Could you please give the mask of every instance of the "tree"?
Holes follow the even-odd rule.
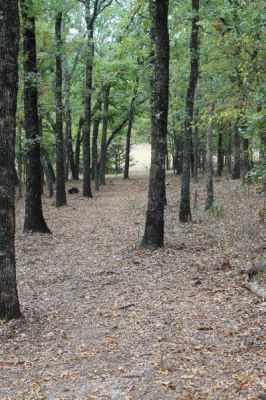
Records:
[[[103,102],[102,131],[101,149],[100,160],[100,182],[101,186],[106,184],[105,178],[106,170],[107,146],[107,135],[108,121],[109,99],[110,91],[111,87],[110,84],[106,84],[103,88]]]
[[[186,97],[185,118],[183,153],[182,180],[179,219],[182,222],[188,222],[192,220],[190,205],[190,172],[191,150],[192,127],[194,108],[194,99],[199,73],[199,42],[198,38],[199,32],[199,0],[192,0],[192,10],[193,12],[190,47],[190,71],[189,84]]]
[[[63,115],[62,92],[62,80],[63,82],[62,73],[62,12],[60,12],[56,15],[55,28],[56,54],[56,120],[56,126],[55,130],[56,136],[56,207],[58,207],[66,205],[65,179],[64,162],[64,154],[63,131]]]
[[[136,84],[136,85],[133,96],[131,100],[129,111],[128,119],[128,123],[126,141],[125,161],[124,172],[124,179],[129,179],[129,175],[130,157],[131,139],[132,129],[134,117],[135,110],[135,106],[137,94],[138,82],[138,78]]]
[[[212,104],[210,108],[211,108],[211,119],[207,132],[207,148],[206,155],[207,153],[206,172],[206,181],[207,193],[205,206],[205,210],[209,210],[213,205],[214,200],[213,187],[213,174],[212,153],[212,148],[213,126],[213,118],[214,104]]]
[[[162,247],[164,243],[164,217],[165,195],[165,162],[167,131],[168,109],[169,83],[169,44],[168,21],[168,0],[150,0],[149,5],[151,21],[151,27],[152,61],[151,59],[153,69],[152,76],[151,115],[151,137],[152,151],[147,211],[146,218],[145,232],[142,241],[142,246],[155,248]]]
[[[35,20],[31,10],[32,4],[32,0],[21,0],[21,5],[23,21],[23,42],[24,64],[24,105],[26,141],[27,162],[26,169],[26,198],[25,207],[24,232],[31,232],[50,233],[43,216],[41,195],[42,191],[42,174],[40,154],[40,138],[38,109],[37,70],[36,47]]]
[[[83,2],[85,5],[85,19],[87,30],[87,46],[86,69],[85,97],[84,104],[85,107],[84,112],[83,141],[83,197],[92,197],[91,184],[90,161],[90,142],[91,120],[91,105],[92,93],[93,71],[94,49],[94,24],[96,19],[103,11],[107,7],[112,3],[112,0],[104,0],[100,1],[96,0],[93,1],[89,0],[84,0]]]
[[[15,147],[16,113],[18,82],[18,61],[19,39],[19,13],[17,0],[4,0],[0,2],[1,23],[0,24],[0,74],[1,78],[0,93],[0,121],[1,119],[0,129],[0,231],[0,319],[7,320],[20,317],[21,315],[16,282],[16,273],[15,250],[14,239],[15,241],[15,190],[14,181],[12,173],[14,165]]]

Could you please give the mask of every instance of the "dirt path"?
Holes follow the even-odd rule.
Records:
[[[116,179],[90,201],[82,199],[81,194],[70,196],[68,208],[55,209],[45,197],[45,215],[54,235],[22,235],[19,230],[22,225],[22,204],[18,203],[18,224],[17,247],[19,291],[25,319],[0,326],[0,400],[111,399],[127,400],[208,399],[262,399],[265,392],[265,303],[241,287],[241,283],[245,276],[240,272],[253,264],[262,264],[265,256],[265,230],[258,222],[256,208],[261,200],[253,192],[248,199],[239,182],[216,182],[217,201],[226,209],[217,216],[203,213],[204,196],[201,183],[192,189],[198,189],[198,204],[193,213],[195,223],[182,226],[178,223],[178,177],[168,177],[168,205],[166,211],[166,248],[153,252],[142,250],[137,246],[142,234],[146,206],[147,182],[145,178],[126,182]],[[256,278],[265,284],[265,271]]]

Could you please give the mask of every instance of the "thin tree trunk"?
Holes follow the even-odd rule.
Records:
[[[75,180],[75,173],[74,156],[72,144],[72,120],[71,109],[68,109],[66,112],[65,120],[66,144],[66,150],[67,158],[73,180]]]
[[[25,205],[24,232],[33,232],[50,233],[43,216],[41,195],[42,187],[42,175],[40,155],[40,135],[39,128],[38,105],[37,80],[36,42],[35,25],[35,18],[31,16],[31,11],[32,1],[21,1],[23,21],[24,25],[23,30],[24,68],[24,98],[25,130],[27,142],[26,147],[27,162],[26,167],[26,200]]]
[[[110,88],[110,84],[107,84],[103,89],[103,113],[102,136],[101,145],[100,166],[100,182],[101,186],[106,184],[105,178],[106,170],[106,166],[107,144],[107,136],[108,118],[109,100]]]
[[[131,102],[129,114],[128,125],[126,140],[125,162],[124,171],[124,179],[129,179],[130,156],[131,140],[132,127],[133,123],[135,108],[135,102],[136,96],[133,96]]]
[[[239,129],[239,121],[237,121],[235,125],[234,134],[234,161],[232,175],[232,179],[240,179],[241,163],[241,141]]]
[[[174,136],[175,151],[173,165],[176,175],[180,175],[182,172],[182,142],[181,138],[177,135]]]
[[[15,153],[16,111],[18,83],[18,61],[19,39],[19,13],[17,0],[2,0],[0,4],[1,23],[0,24],[0,74],[1,78],[0,93],[0,118],[1,122],[0,127],[0,277],[0,320],[8,320],[21,317],[16,281],[15,240],[15,188],[12,173],[12,169],[14,165]]]
[[[164,246],[164,223],[165,191],[165,161],[167,134],[168,106],[169,94],[169,43],[168,20],[168,0],[150,0],[149,5],[152,26],[151,27],[151,42],[153,46],[152,62],[153,66],[151,103],[151,139],[152,151],[149,186],[148,203],[144,236],[142,240],[142,246],[156,248]]]
[[[224,164],[224,155],[222,146],[223,142],[223,136],[222,132],[219,132],[218,139],[217,157],[217,171],[216,175],[219,177],[223,176],[222,175]]]
[[[41,151],[42,151],[42,155],[45,160],[48,171],[49,169],[49,174],[51,178],[53,184],[54,183],[56,182],[56,178],[53,166],[48,153],[46,149],[44,148],[42,148]]]
[[[54,191],[53,190],[53,183],[51,177],[49,173],[49,168],[48,170],[47,165],[44,158],[43,159],[43,168],[47,183],[48,187],[49,194],[49,198],[52,198],[53,196]]]
[[[63,80],[62,75],[62,12],[57,14],[55,24],[56,57],[56,207],[63,206],[67,204],[66,198],[65,183],[64,152],[63,127],[63,115],[62,92],[62,84]]]
[[[75,148],[75,163],[74,161],[75,167],[75,180],[79,180],[79,174],[80,156],[80,148],[82,140],[81,138],[81,134],[84,123],[84,119],[82,116],[79,121],[78,131],[77,134]]]
[[[206,172],[206,183],[207,193],[205,206],[205,210],[209,210],[213,205],[214,200],[213,187],[213,175],[212,154],[212,138],[213,126],[212,118],[207,133],[207,146],[206,151],[207,155]],[[214,107],[212,104],[211,115],[213,115],[213,111]]]
[[[191,175],[192,179],[194,179],[194,175],[195,161],[194,151],[193,134],[193,130],[191,133],[190,150],[190,159],[191,171]]]
[[[91,183],[90,158],[90,142],[91,120],[91,96],[92,90],[93,68],[94,50],[93,27],[93,23],[90,17],[90,0],[85,0],[85,15],[87,30],[87,48],[86,71],[85,98],[84,105],[85,109],[84,114],[83,139],[83,196],[85,197],[92,198]]]
[[[94,179],[95,185],[95,190],[99,190],[99,185],[98,156],[98,140],[99,128],[101,117],[98,113],[94,119],[93,128],[93,132],[92,153],[92,179]],[[100,113],[101,111],[101,101],[99,101],[96,108],[96,112]]]
[[[192,24],[190,48],[190,71],[189,86],[187,91],[185,113],[186,114],[185,121],[184,135],[183,154],[182,180],[181,189],[181,196],[179,218],[180,222],[190,222],[192,218],[190,203],[190,161],[191,147],[192,127],[194,108],[194,102],[195,94],[199,73],[199,42],[198,38],[199,32],[199,0],[192,0],[192,9],[193,13]]]
[[[194,183],[197,183],[198,181],[198,177],[199,159],[199,130],[197,124],[194,129],[194,135],[193,133],[194,139],[194,170],[193,177]]]
[[[243,138],[242,141],[242,146],[243,150],[242,155],[243,175],[244,178],[248,172],[249,172],[251,168],[251,164],[249,154],[249,139],[245,138]]]

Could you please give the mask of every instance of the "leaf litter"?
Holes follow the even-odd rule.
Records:
[[[249,268],[259,265],[259,272],[253,279],[266,288],[265,255],[265,226],[260,224],[257,210],[263,200],[252,190],[246,191],[239,181],[221,180],[215,187],[215,200],[224,206],[223,212],[216,214],[203,212],[205,199],[204,180],[192,185],[192,199],[196,190],[198,198],[193,211],[193,223],[184,225],[178,222],[178,211],[180,184],[178,177],[168,175],[165,248],[154,251],[142,249],[139,245],[144,229],[148,181],[145,176],[125,182],[118,178],[113,180],[90,200],[84,200],[80,193],[68,197],[68,207],[56,209],[51,199],[44,195],[45,218],[54,235],[25,235],[21,233],[24,203],[20,200],[17,205],[17,236],[16,241],[18,286],[24,319],[0,325],[0,371],[1,377],[0,400],[131,399],[163,400],[172,399],[196,400],[215,399],[243,399],[252,400],[266,398],[265,301],[243,287]]]

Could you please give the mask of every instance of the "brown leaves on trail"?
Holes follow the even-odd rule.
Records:
[[[198,193],[198,203],[193,216],[196,223],[179,225],[178,218],[179,178],[169,176],[167,190],[166,225],[166,247],[153,252],[139,248],[144,225],[147,196],[147,179],[131,180],[126,182],[116,179],[88,201],[83,199],[80,193],[69,196],[67,208],[55,209],[44,195],[44,212],[54,235],[21,235],[23,204],[18,202],[17,257],[19,292],[25,319],[0,325],[0,370],[1,377],[0,398],[7,400],[61,400],[65,399],[184,400],[253,400],[262,398],[265,391],[265,301],[242,286],[249,277],[247,271],[255,265],[257,273],[249,280],[266,287],[264,227],[260,225],[256,214],[260,199],[254,190],[246,193],[240,182],[221,180],[215,189],[216,202],[225,206],[223,216],[203,212],[205,198],[203,181],[191,188]]]

